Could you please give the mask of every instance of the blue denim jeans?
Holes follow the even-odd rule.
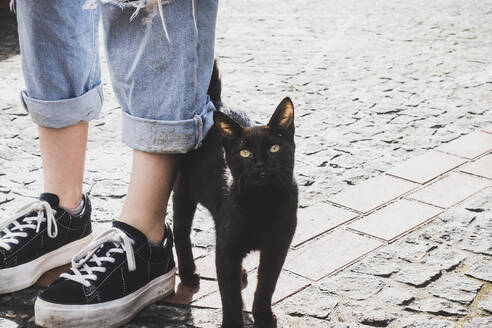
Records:
[[[114,91],[123,111],[123,142],[132,148],[148,152],[169,153],[183,153],[198,146],[213,123],[213,105],[207,95],[207,91],[213,65],[215,30],[218,0],[175,0],[163,5],[164,22],[170,39],[165,35],[162,23],[158,15],[149,23],[144,23],[145,13],[143,8],[134,20],[130,21],[135,8],[123,8],[110,3],[101,4],[94,9],[86,10],[81,9],[86,0],[17,0],[17,14],[23,71],[26,87],[22,94],[23,103],[36,124],[47,127],[59,128],[98,118],[102,106],[103,96],[98,48],[98,28],[101,17],[104,31],[104,42]]]

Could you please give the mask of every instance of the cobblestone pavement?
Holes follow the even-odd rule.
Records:
[[[250,113],[254,120],[265,122],[279,101],[288,94],[295,101],[298,151],[296,173],[300,189],[299,228],[274,298],[281,327],[492,327],[492,154],[492,1],[354,1],[280,1],[237,0],[222,2],[218,20],[217,49],[223,74],[225,102]],[[36,131],[19,103],[18,96],[23,83],[15,44],[2,36],[0,51],[0,215],[4,218],[24,202],[38,195],[42,185],[41,166]],[[129,178],[131,151],[120,143],[120,111],[110,87],[107,69],[104,62],[105,103],[101,118],[91,124],[87,158],[85,190],[91,193],[97,230],[102,231],[118,216]],[[177,296],[147,308],[127,327],[215,327],[220,321],[220,306],[211,258],[214,235],[211,219],[205,211],[199,210],[192,235],[199,268],[203,277],[200,291],[194,294],[179,288]],[[41,289],[33,288],[0,297],[0,327],[33,326],[33,301]],[[247,309],[251,302],[257,258],[254,254],[246,259],[245,267],[250,270],[250,283],[243,293]],[[174,305],[188,298],[192,305]]]

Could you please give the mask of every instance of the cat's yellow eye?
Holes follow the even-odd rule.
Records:
[[[241,151],[240,149],[240,156],[244,158],[250,157],[251,156],[251,152],[250,151],[246,149],[242,149]]]
[[[270,148],[270,152],[274,153],[279,151],[280,147],[280,146],[276,144],[276,145],[271,146]]]

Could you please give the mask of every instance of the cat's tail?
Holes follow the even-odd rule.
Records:
[[[217,59],[214,59],[214,62],[213,69],[210,82],[209,87],[207,92],[211,99],[211,100],[218,111],[222,107],[221,92],[221,79]]]

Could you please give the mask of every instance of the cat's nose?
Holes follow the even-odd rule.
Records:
[[[255,166],[259,169],[264,169],[266,165],[266,162],[263,160],[257,160],[255,164]]]

